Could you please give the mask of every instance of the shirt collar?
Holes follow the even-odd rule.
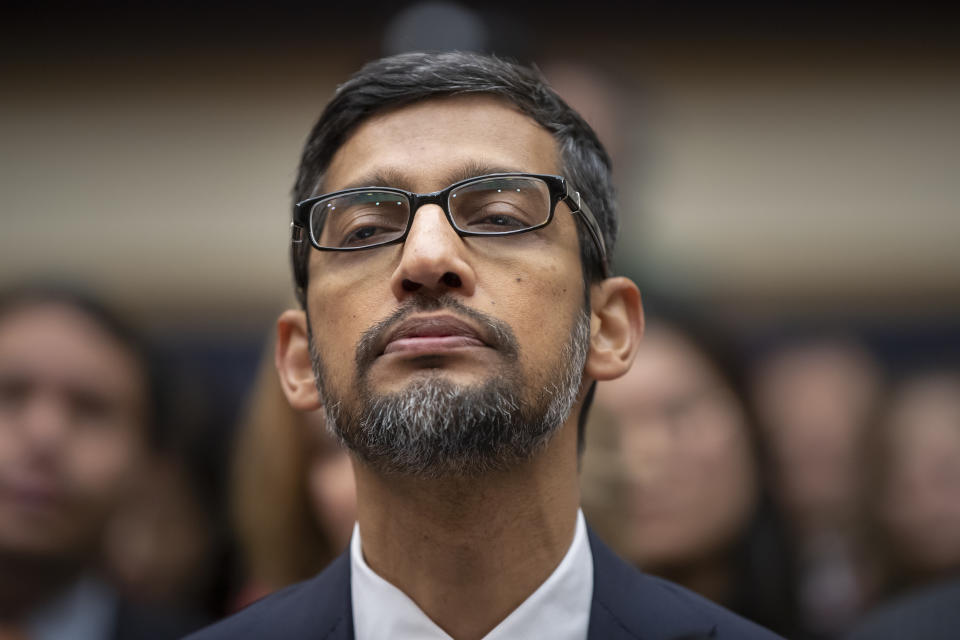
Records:
[[[574,538],[563,559],[547,579],[521,604],[485,636],[484,640],[504,640],[516,638],[545,637],[560,640],[585,640],[587,633],[593,589],[593,563],[583,513],[578,510]],[[356,640],[371,640],[388,637],[394,640],[451,640],[450,636],[438,626],[402,591],[375,573],[363,559],[359,525],[355,524],[350,546],[351,590]]]

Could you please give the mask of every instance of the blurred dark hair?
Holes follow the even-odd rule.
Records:
[[[703,356],[733,393],[745,412],[750,429],[756,431],[757,422],[754,417],[751,405],[748,372],[742,346],[727,332],[722,329],[716,319],[709,319],[702,315],[694,306],[677,299],[645,291],[643,298],[645,318],[649,324],[661,324],[674,330]],[[759,444],[759,438],[753,438]]]
[[[503,98],[552,133],[557,143],[564,175],[574,185],[595,215],[602,231],[608,254],[612,256],[618,227],[609,156],[588,124],[558,96],[538,70],[487,55],[468,52],[445,52],[441,53],[405,53],[370,62],[339,87],[306,140],[293,193],[295,202],[304,200],[320,189],[324,174],[337,150],[363,121],[378,112],[433,97],[456,95],[489,95]],[[577,225],[585,284],[603,278],[600,257],[584,226]],[[301,305],[305,307],[310,243],[302,242],[291,245],[292,262],[296,295]]]
[[[744,346],[715,319],[705,316],[695,307],[674,297],[644,293],[644,309],[647,322],[665,327],[676,333],[702,356],[734,395],[743,412],[747,435],[758,470],[758,500],[756,509],[744,535],[734,549],[736,577],[731,601],[726,605],[748,618],[786,635],[795,634],[797,622],[795,585],[791,545],[784,522],[769,492],[770,458],[756,419],[749,384],[749,374]]]
[[[164,403],[160,400],[163,396],[160,369],[155,353],[143,335],[139,332],[118,313],[93,294],[76,285],[58,281],[38,281],[18,284],[0,291],[0,321],[9,314],[28,307],[51,305],[65,307],[83,314],[129,353],[141,367],[145,382],[144,396],[145,404],[144,418],[148,442],[153,448],[165,445],[162,428]]]

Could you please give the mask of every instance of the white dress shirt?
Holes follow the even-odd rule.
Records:
[[[483,640],[510,640],[532,638],[550,638],[554,640],[584,640],[587,635],[593,588],[593,563],[583,514],[578,510],[574,539],[563,559],[550,576],[521,604],[485,636]],[[450,636],[438,626],[402,591],[375,573],[365,562],[362,552],[359,525],[355,525],[350,548],[351,572],[351,590],[355,636],[357,640],[452,640]]]

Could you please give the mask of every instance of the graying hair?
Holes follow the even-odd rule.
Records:
[[[464,387],[435,376],[419,379],[399,392],[374,396],[360,379],[360,409],[356,412],[345,411],[342,401],[331,398],[320,358],[311,340],[311,353],[318,389],[325,401],[326,424],[331,433],[364,461],[384,472],[426,477],[473,476],[510,467],[533,456],[543,448],[566,421],[576,401],[589,348],[590,316],[583,308],[578,313],[569,339],[560,349],[551,384],[539,391],[532,402],[519,395],[525,384],[515,376],[495,376],[479,387]]]

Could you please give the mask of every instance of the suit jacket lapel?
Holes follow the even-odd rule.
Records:
[[[285,640],[354,640],[350,579],[350,560],[348,551],[340,555],[318,575],[304,582],[282,590],[253,605],[228,621],[236,620],[237,629],[224,628],[224,637],[281,638]],[[262,606],[265,613],[258,611]]]
[[[690,640],[714,637],[715,625],[706,614],[689,606],[672,592],[672,585],[645,575],[630,566],[618,557],[588,528],[588,533],[594,567],[594,582],[588,634],[588,640]]]
[[[315,615],[311,617],[317,624],[304,629],[303,638],[322,640],[354,640],[354,632],[352,608],[350,558],[348,549],[335,559],[313,582],[310,589],[311,608]]]

